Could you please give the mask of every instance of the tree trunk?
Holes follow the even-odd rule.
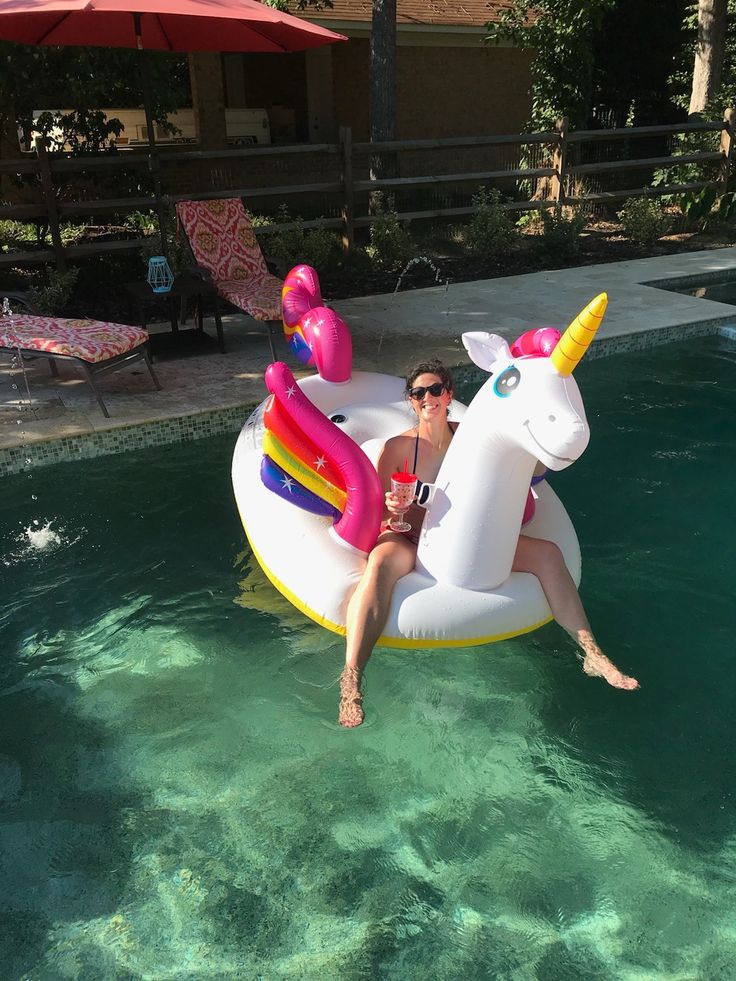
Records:
[[[189,67],[195,123],[199,144],[202,150],[225,148],[226,144],[226,126],[224,86],[221,55],[217,53],[207,52],[195,52],[189,54]]]
[[[720,87],[722,66],[724,59],[728,0],[699,0],[698,17],[698,28],[689,116],[702,113],[709,101],[717,94]]]
[[[372,25],[370,59],[370,102],[371,142],[391,141],[395,138],[396,90],[396,0],[372,0]],[[377,179],[396,175],[396,155],[383,153],[371,155],[371,179]]]

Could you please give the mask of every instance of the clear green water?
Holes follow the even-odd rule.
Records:
[[[640,678],[642,691],[627,695],[583,676],[566,636],[554,625],[519,640],[463,652],[378,652],[369,669],[367,726],[347,733],[335,724],[339,641],[302,619],[253,572],[228,485],[232,437],[33,471],[3,482],[0,761],[0,975],[6,979],[359,978],[644,979],[732,978],[736,976],[736,817],[734,813],[734,657],[736,348],[713,341],[583,364],[579,375],[594,433],[590,449],[570,471],[553,478],[577,525],[584,552],[583,596],[600,640],[620,665]]]

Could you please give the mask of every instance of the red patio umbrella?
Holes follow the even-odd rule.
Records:
[[[190,52],[198,51],[283,53],[303,50],[347,39],[341,35],[265,5],[257,0],[0,0],[0,39],[29,45],[88,46],[135,48],[151,51]],[[143,96],[150,144],[155,141],[151,116],[151,95],[144,58]]]
[[[343,36],[253,0],[0,0],[0,39],[32,45],[61,45],[141,48],[148,50],[176,51],[281,52],[299,51],[345,39]]]
[[[145,51],[191,52],[195,51],[280,53],[304,50],[347,39],[341,35],[265,5],[257,0],[0,0],[0,39],[29,45],[88,46],[133,48]],[[155,144],[148,60],[143,57],[143,98],[149,143],[152,149]],[[163,241],[163,214],[159,205],[159,215]]]

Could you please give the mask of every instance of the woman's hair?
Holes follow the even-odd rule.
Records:
[[[429,373],[437,375],[441,380],[449,392],[454,392],[454,385],[451,373],[438,359],[433,359],[416,364],[407,374],[406,378],[405,391],[407,395],[414,386],[415,380],[422,374]]]

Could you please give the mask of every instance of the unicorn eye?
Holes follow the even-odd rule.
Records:
[[[496,395],[503,398],[510,396],[515,392],[519,384],[521,375],[519,370],[515,367],[509,367],[502,372],[494,382],[493,389]]]

